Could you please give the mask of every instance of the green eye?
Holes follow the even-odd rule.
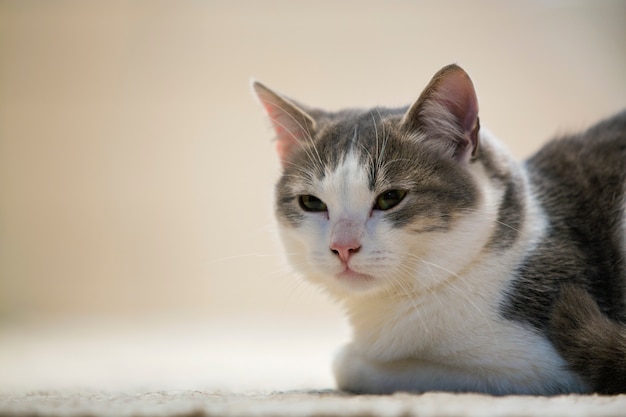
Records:
[[[397,190],[389,190],[384,192],[377,197],[375,201],[374,209],[379,210],[388,210],[394,207],[401,202],[407,193],[407,191],[403,190]]]
[[[303,195],[299,197],[299,203],[302,209],[306,211],[313,212],[320,212],[327,211],[327,207],[326,204],[316,197],[311,195]]]

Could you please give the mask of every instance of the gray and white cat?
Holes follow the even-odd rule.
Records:
[[[579,134],[552,141],[524,163],[515,162],[495,138],[479,125],[477,97],[471,80],[463,69],[451,64],[437,73],[413,105],[401,109],[378,108],[329,112],[300,105],[256,82],[252,85],[274,126],[283,173],[276,187],[276,212],[280,233],[292,265],[308,279],[320,285],[343,305],[353,330],[353,340],[338,354],[333,367],[339,389],[361,393],[421,392],[431,390],[501,394],[616,393],[626,390],[626,111]]]

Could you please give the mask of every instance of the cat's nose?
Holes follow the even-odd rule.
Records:
[[[342,262],[347,263],[350,257],[351,256],[356,253],[360,250],[361,246],[358,242],[349,242],[341,243],[337,242],[332,244],[330,248],[332,252],[340,258]]]
[[[363,227],[362,222],[348,218],[341,218],[333,225],[331,233],[330,246],[331,252],[338,256],[343,263],[347,263],[350,257],[361,249],[361,236],[363,232]]]

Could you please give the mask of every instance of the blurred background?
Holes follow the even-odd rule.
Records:
[[[410,104],[439,68],[454,61],[470,72],[479,95],[481,122],[503,140],[518,158],[527,157],[552,135],[577,130],[626,107],[626,3],[622,0],[434,1],[160,1],[67,1],[1,0],[0,5],[0,370],[0,389],[71,385],[113,386],[193,386],[270,387],[325,386],[332,383],[328,369],[332,350],[349,336],[338,308],[308,284],[299,282],[287,269],[273,231],[272,188],[280,170],[273,148],[271,129],[248,87],[252,77],[307,104],[333,109],[349,106]]]

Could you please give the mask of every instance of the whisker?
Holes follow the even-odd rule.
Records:
[[[475,214],[488,220],[494,221],[495,222],[516,232],[523,235],[527,235],[527,233],[523,232],[523,231],[508,224],[499,220],[496,218],[485,214],[480,212],[479,210],[473,209],[471,214]]]

